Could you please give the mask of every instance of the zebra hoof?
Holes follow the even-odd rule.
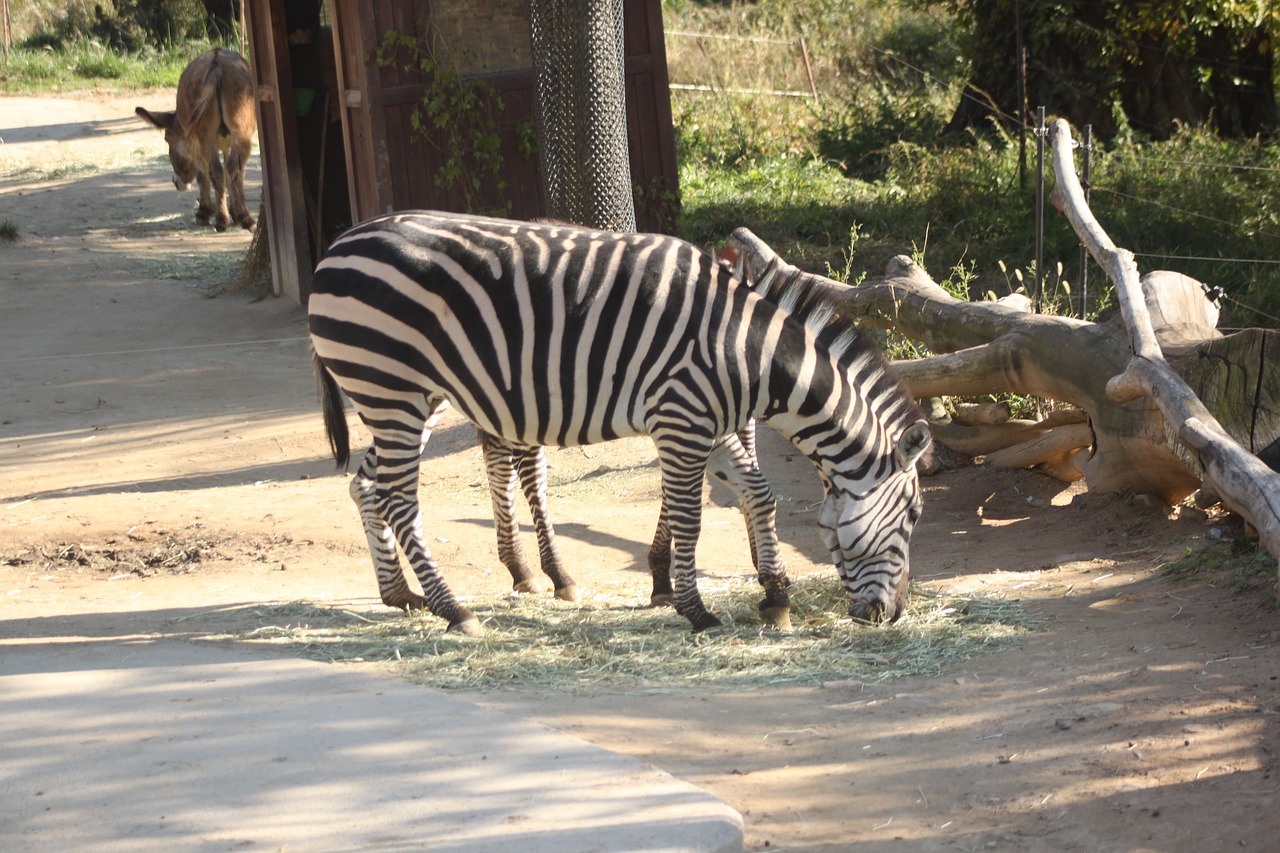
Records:
[[[716,636],[722,633],[723,624],[718,618],[709,613],[705,613],[696,620],[691,620],[693,633],[705,636]]]
[[[557,588],[554,593],[555,599],[570,602],[578,602],[580,599],[578,588],[576,584],[572,584],[563,587]]]
[[[674,595],[669,593],[660,593],[651,595],[650,604],[650,608],[674,607]]]
[[[546,588],[538,578],[529,578],[519,581],[513,585],[513,589],[516,593],[525,594],[535,594],[544,592]]]
[[[383,603],[390,607],[401,610],[407,613],[412,611],[428,609],[426,600],[421,596],[407,590],[403,593],[398,595],[388,595],[382,597]]]
[[[875,625],[881,624],[892,620],[886,618],[883,606],[878,602],[870,602],[859,601],[849,604],[848,615],[855,621]]]
[[[786,606],[776,607],[761,608],[760,613],[763,623],[767,626],[779,631],[788,632],[792,630],[792,625],[790,617],[790,608]]]
[[[476,637],[480,636],[484,633],[484,629],[478,619],[472,615],[468,615],[467,617],[451,622],[446,630],[447,633],[455,633],[470,637]]]

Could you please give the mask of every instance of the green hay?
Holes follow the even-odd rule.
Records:
[[[446,634],[443,621],[429,615],[357,611],[302,602],[253,610],[269,623],[236,635],[205,635],[210,639],[265,641],[316,661],[378,663],[411,681],[435,687],[486,691],[510,687],[550,687],[577,691],[638,686],[739,688],[766,685],[819,684],[836,680],[879,680],[918,675],[937,676],[980,654],[1007,647],[1036,623],[1018,604],[998,598],[963,597],[914,586],[907,614],[894,626],[867,626],[845,618],[845,593],[834,574],[799,579],[791,588],[794,630],[784,633],[762,627],[755,609],[761,592],[753,579],[734,580],[719,586],[702,583],[704,594],[726,626],[717,636],[694,635],[675,611],[635,606],[634,600],[599,593],[573,605],[543,596],[515,596],[467,602],[487,628],[482,638]]]

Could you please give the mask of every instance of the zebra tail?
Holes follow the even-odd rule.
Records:
[[[328,440],[338,468],[346,471],[350,458],[349,433],[345,410],[337,383],[333,376],[313,350],[312,358],[318,381],[325,427]]]

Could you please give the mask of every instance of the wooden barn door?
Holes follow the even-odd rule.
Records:
[[[284,295],[304,305],[309,295],[313,270],[312,250],[308,232],[306,208],[295,123],[292,118],[294,103],[293,85],[285,34],[283,0],[266,0],[247,5],[251,50],[251,66],[255,79],[260,161],[262,166],[265,219],[258,227],[267,229],[273,287],[276,295]]]

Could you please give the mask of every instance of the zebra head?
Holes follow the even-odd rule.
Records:
[[[888,474],[867,487],[842,486],[825,476],[826,495],[819,517],[820,532],[850,598],[849,616],[867,622],[896,621],[905,609],[910,572],[908,554],[910,536],[922,509],[922,499],[916,463],[931,444],[931,434],[925,421],[915,421],[902,432],[893,447],[891,468]]]

